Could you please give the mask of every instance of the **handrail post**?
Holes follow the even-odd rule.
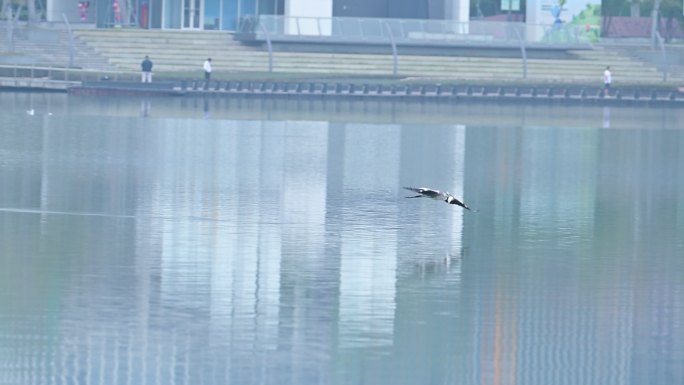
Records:
[[[383,26],[384,25],[389,37],[392,50],[393,58],[393,76],[397,76],[397,59],[398,61],[397,54],[396,42],[395,40],[392,31],[387,22],[383,22]]]
[[[65,23],[67,31],[69,38],[69,60],[68,67],[71,68],[73,67],[75,49],[74,42],[73,32],[67,17],[65,13],[62,13],[63,19]]]
[[[660,47],[661,48],[661,52],[663,64],[662,63],[663,77],[663,82],[667,82],[668,64],[666,51],[665,47],[664,40],[660,34],[656,29],[655,34],[657,39]]]
[[[268,52],[268,63],[269,73],[273,72],[273,52],[271,38],[269,33],[267,29],[263,23],[261,23],[261,20],[257,18],[257,22],[259,26],[260,26],[264,33],[266,40]]]
[[[527,59],[524,34],[519,31],[516,25],[513,29],[516,35],[520,41],[520,47],[522,56],[523,64],[523,79],[527,79]],[[524,24],[523,27],[525,26]]]
[[[7,25],[7,44],[9,52],[14,52],[15,47],[14,46],[14,20],[12,8],[11,6],[7,6],[6,10],[7,22],[6,27]]]

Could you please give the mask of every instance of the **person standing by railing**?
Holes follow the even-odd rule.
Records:
[[[212,67],[211,63],[212,59],[208,58],[204,63],[203,67],[205,79],[205,89],[208,89],[210,80],[211,79]]]
[[[608,95],[612,81],[612,74],[610,70],[610,66],[607,66],[605,70],[603,75],[604,89],[604,95]]]
[[[142,83],[151,83],[153,63],[152,62],[149,58],[149,56],[145,56],[145,57],[141,64],[142,74],[142,75],[141,79]]]

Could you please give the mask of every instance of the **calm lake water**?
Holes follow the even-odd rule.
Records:
[[[684,145],[683,112],[673,109],[540,106],[448,105],[168,98],[164,99],[89,98],[58,95],[0,93],[0,338],[0,384],[337,384],[668,385],[684,383]],[[438,201],[406,198],[402,186],[427,186],[449,191],[479,211],[473,213]]]

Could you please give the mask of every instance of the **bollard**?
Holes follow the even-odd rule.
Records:
[[[538,96],[537,95],[537,89],[534,87],[533,87],[531,92],[531,96],[534,97]]]
[[[640,94],[639,90],[635,90],[634,97],[635,100],[638,100],[640,98]]]
[[[676,100],[676,96],[675,92],[670,92],[669,96],[669,100],[673,101]]]
[[[498,94],[500,97],[504,97],[505,95],[505,91],[503,87],[500,87],[498,90]]]
[[[469,86],[467,86],[466,89],[466,95],[471,96],[472,94],[472,88]]]
[[[615,98],[619,100],[621,100],[622,96],[621,97],[621,92],[618,90],[616,90],[615,94]]]
[[[437,84],[436,87],[436,93],[437,95],[441,95],[442,93],[442,86],[441,84]]]
[[[566,98],[570,98],[570,90],[566,88],[564,91],[563,96]]]
[[[186,90],[187,85],[187,81],[184,79],[182,80],[181,81],[181,86],[180,84],[181,90]]]
[[[552,98],[554,97],[554,90],[553,88],[549,88],[549,90],[547,92],[547,97]]]
[[[516,86],[515,91],[514,93],[516,97],[520,97],[521,95],[521,91],[519,87],[517,87]]]
[[[369,85],[366,83],[364,83],[362,89],[362,93],[364,94],[368,94],[369,92]]]
[[[583,99],[585,99],[587,96],[586,90],[584,89],[582,89],[580,93],[580,97]]]
[[[650,100],[656,100],[657,98],[657,92],[656,90],[652,90],[650,98],[652,99]]]

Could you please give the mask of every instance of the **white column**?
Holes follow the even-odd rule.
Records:
[[[312,35],[330,35],[332,28],[331,19],[333,12],[333,7],[332,0],[317,0],[313,1],[307,0],[285,0],[284,8],[285,24],[285,31],[289,34]]]
[[[470,0],[444,0],[445,12],[445,19],[465,23],[469,22],[470,8]]]
[[[455,33],[467,34],[469,29],[468,26],[470,14],[470,0],[444,0],[444,19],[456,22],[455,25]]]

